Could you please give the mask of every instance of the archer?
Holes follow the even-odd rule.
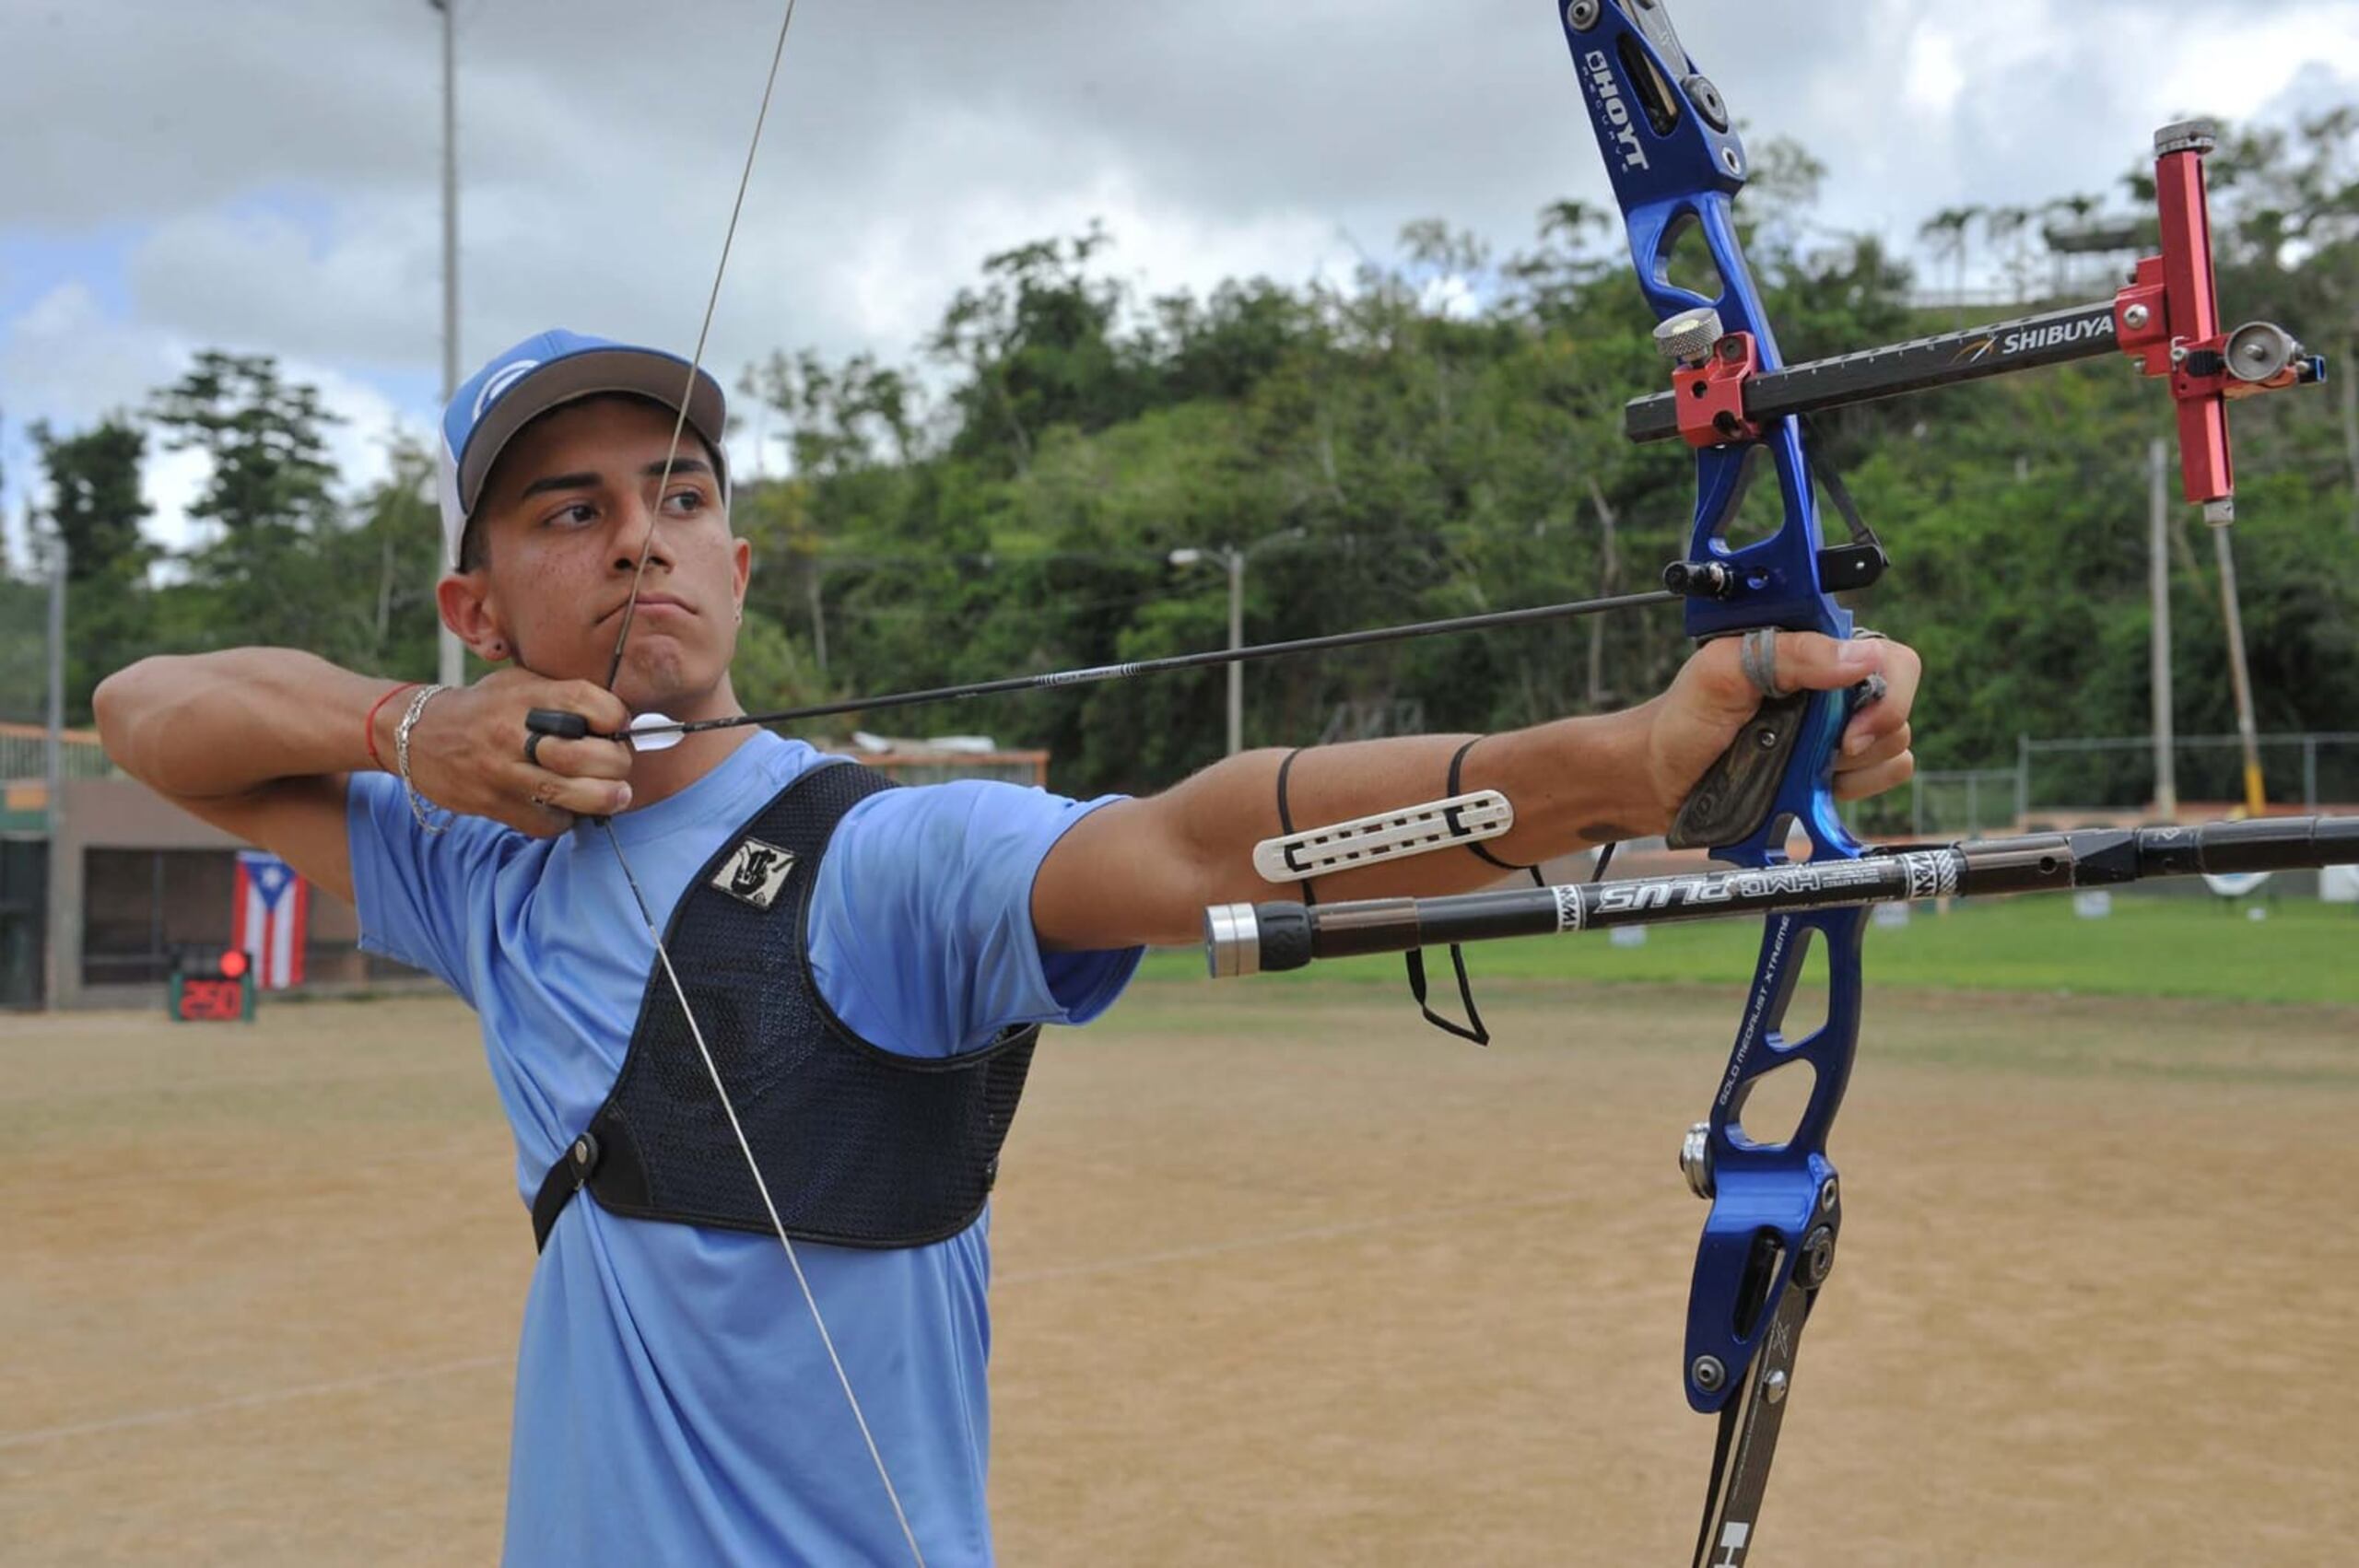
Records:
[[[1272,837],[1480,789],[1512,803],[1512,828],[1438,853],[1396,856],[1306,883],[1322,899],[1453,894],[1595,844],[1661,833],[1769,694],[1867,687],[1834,765],[1838,794],[1860,799],[1906,781],[1919,660],[1901,643],[1765,632],[1706,643],[1661,696],[1636,708],[1487,736],[1431,735],[1236,755],[1154,797],[1081,800],[980,780],[908,789],[755,726],[695,730],[663,750],[626,743],[635,715],[722,720],[743,713],[729,678],[752,552],[730,529],[722,388],[672,355],[553,331],[499,356],[457,392],[443,417],[441,620],[497,672],[463,689],[388,682],[268,647],[141,661],[100,685],[96,716],[116,763],[194,814],[273,851],[359,909],[363,946],[433,973],[475,1010],[543,1249],[521,1334],[506,1540],[509,1562],[986,1562],[988,1190],[1041,1024],[1087,1023],[1116,1000],[1147,945],[1193,942],[1205,907],[1270,895],[1252,852]]]

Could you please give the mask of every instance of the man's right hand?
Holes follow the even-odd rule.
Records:
[[[554,837],[569,830],[577,817],[611,815],[627,809],[632,797],[628,779],[634,755],[628,745],[604,736],[624,733],[631,715],[615,694],[587,681],[551,681],[512,668],[493,673],[470,687],[446,689],[428,702],[411,731],[408,772],[413,788],[433,804],[464,814],[490,818],[534,837]],[[542,737],[528,762],[526,715],[536,708],[581,714],[593,732],[579,739]],[[377,718],[378,755],[390,763],[396,757],[396,731],[407,701],[396,698]]]

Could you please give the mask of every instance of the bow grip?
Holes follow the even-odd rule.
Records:
[[[1665,837],[1669,848],[1711,848],[1747,841],[1766,826],[1797,745],[1809,729],[1808,718],[1813,691],[1798,691],[1780,697],[1766,698],[1730,745],[1692,789]],[[1860,707],[1882,696],[1882,685],[1873,676],[1837,695],[1841,709],[1838,723],[1846,722]]]
[[[1665,838],[1671,848],[1709,848],[1738,843],[1750,837],[1766,822],[1794,749],[1806,729],[1804,719],[1812,694],[1806,691],[1766,699],[1688,794]]]

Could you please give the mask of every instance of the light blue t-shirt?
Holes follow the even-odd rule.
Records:
[[[886,1563],[908,1562],[910,1553],[777,1238],[615,1217],[583,1196],[568,1205],[541,1257],[527,1303],[519,1354],[505,1557],[509,1564]],[[653,960],[652,945],[604,832],[587,824],[555,840],[533,840],[486,819],[463,818],[444,836],[419,831],[395,778],[367,773],[353,778],[346,816],[362,945],[439,976],[477,1012],[493,1078],[516,1141],[518,1188],[528,1205],[546,1171],[602,1104],[620,1069]],[[1097,805],[1003,783],[973,781],[879,791],[850,810],[822,860],[811,914],[813,971],[824,1000],[852,1030],[886,1049],[936,1057],[983,1046],[1009,1024],[1086,1022],[1112,1002],[1136,967],[1139,953],[1041,954],[1028,912],[1038,866],[1061,834]],[[986,1506],[989,1214],[953,1239],[910,1249],[859,1250],[798,1243],[798,1254],[931,1568],[988,1563],[993,1555]],[[762,731],[686,791],[615,819],[614,828],[659,924],[723,839],[808,766],[829,766],[808,745]]]

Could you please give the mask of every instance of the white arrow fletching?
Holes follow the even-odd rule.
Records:
[[[657,712],[649,712],[634,716],[628,727],[631,747],[636,752],[658,752],[669,749],[679,743],[683,737],[671,718]]]

